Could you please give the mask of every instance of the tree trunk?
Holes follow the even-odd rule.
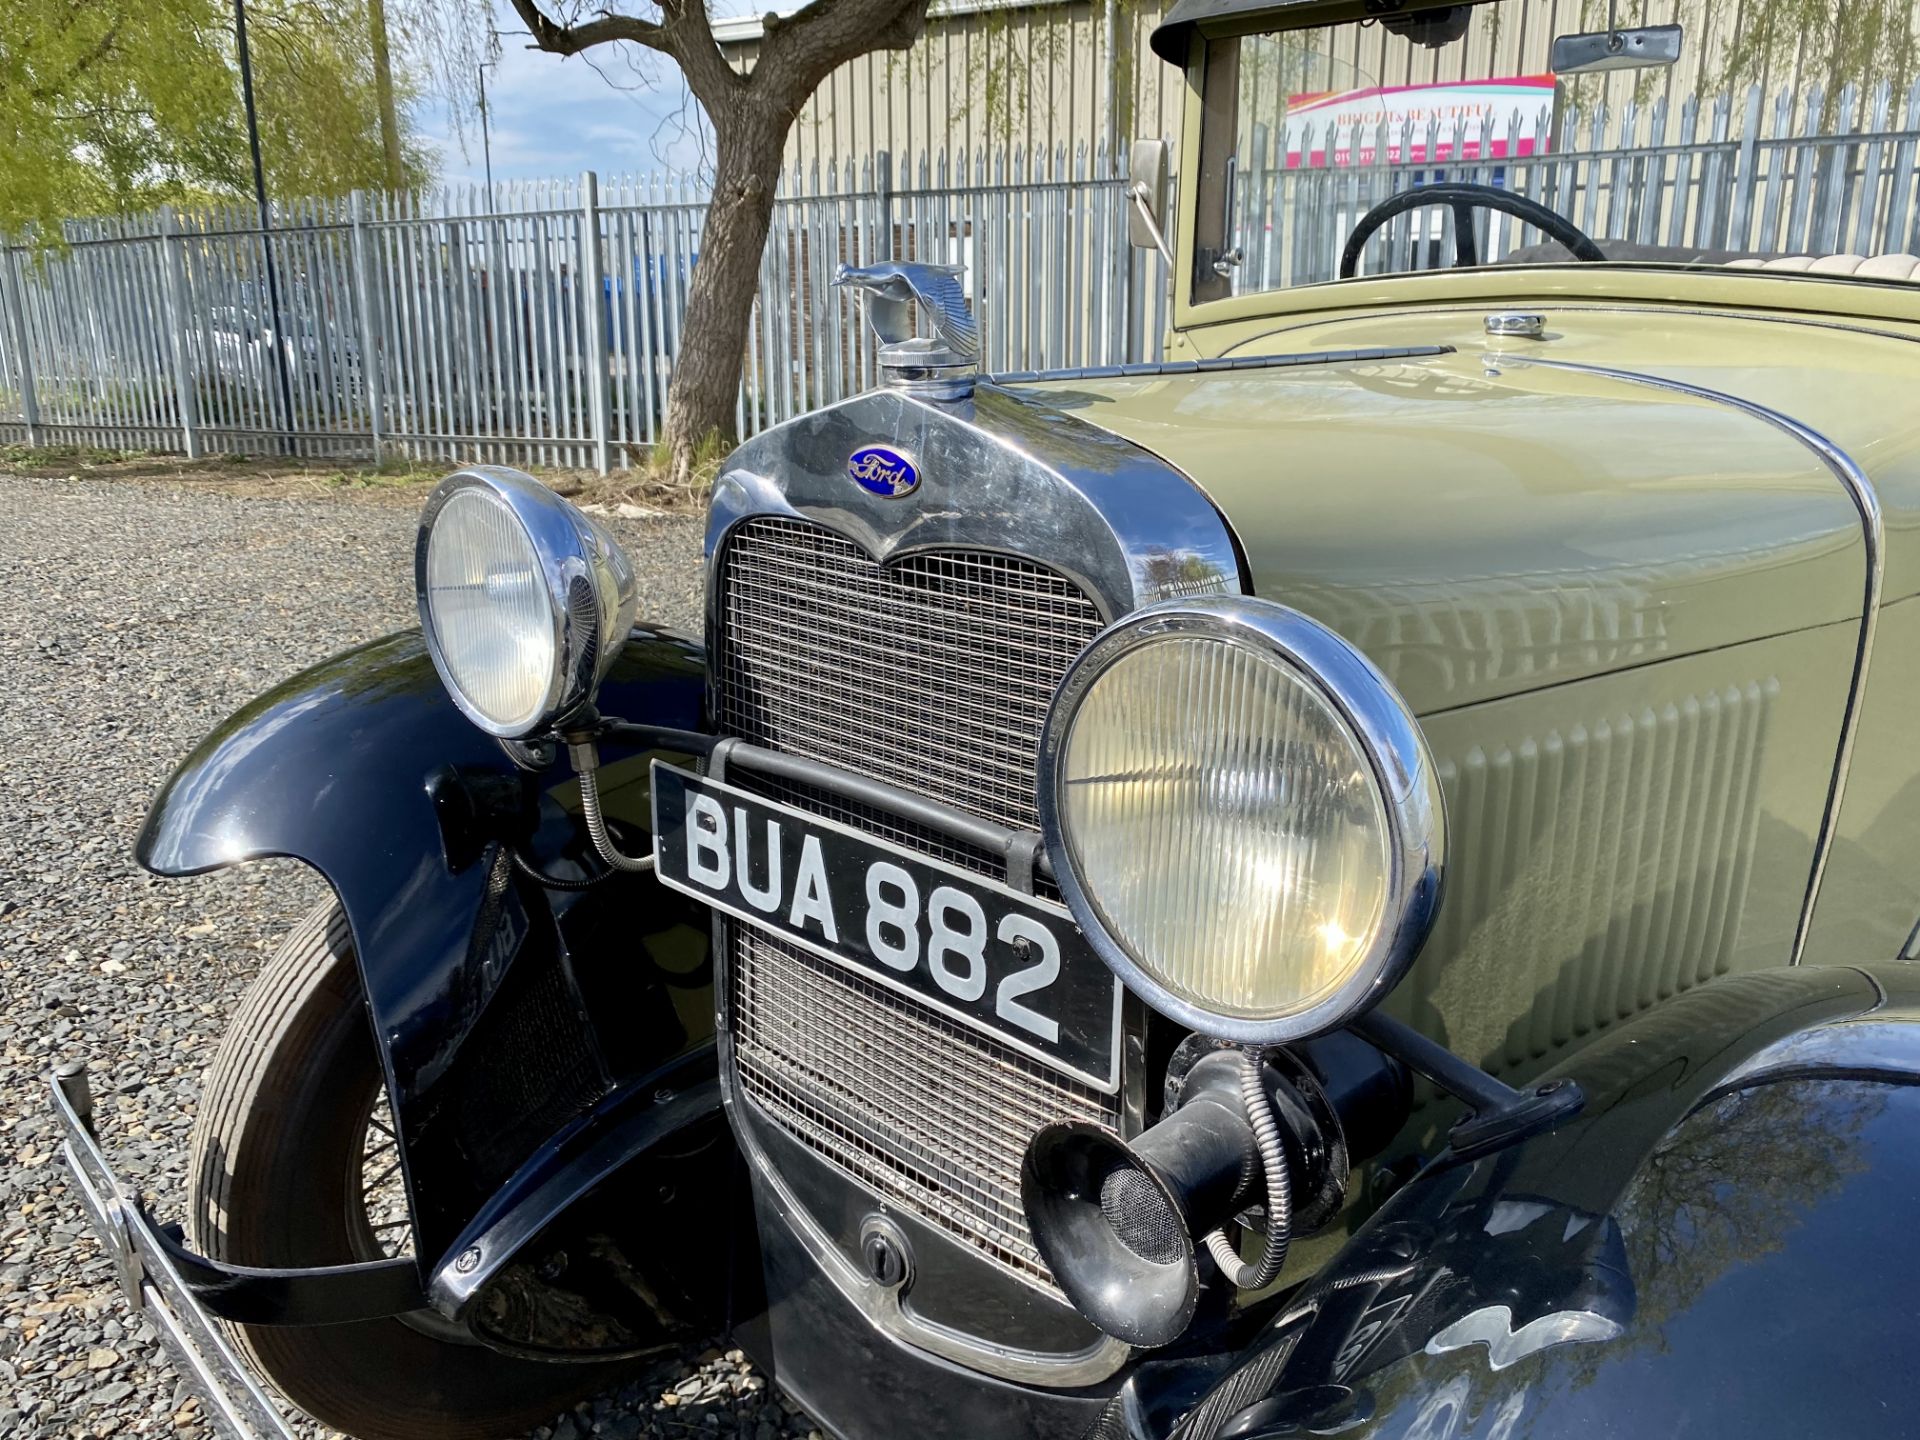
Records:
[[[741,372],[782,155],[791,118],[768,113],[773,108],[748,105],[727,114],[713,114],[717,152],[714,187],[692,275],[682,337],[669,388],[664,426],[673,484],[695,484],[695,454],[710,437],[732,440]]]
[[[368,0],[371,60],[373,64],[387,189],[397,191],[407,188],[401,152],[384,0]]]

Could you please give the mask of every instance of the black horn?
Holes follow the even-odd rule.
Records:
[[[1176,1108],[1131,1142],[1081,1121],[1052,1124],[1032,1136],[1022,1167],[1022,1199],[1035,1243],[1075,1309],[1103,1331],[1135,1346],[1170,1344],[1192,1324],[1202,1294],[1201,1240],[1253,1203],[1272,1202],[1258,1133],[1279,1134],[1288,1191],[1279,1210],[1291,1210],[1294,1229],[1306,1234],[1333,1219],[1344,1200],[1349,1162],[1342,1101],[1406,1090],[1405,1072],[1371,1047],[1341,1036],[1344,1043],[1308,1066],[1286,1051],[1270,1052],[1259,1067],[1259,1115],[1249,1114],[1246,1057],[1235,1049],[1206,1046],[1185,1071]],[[1285,1225],[1267,1242],[1285,1246]]]
[[[1223,1224],[1261,1193],[1260,1165],[1253,1131],[1234,1080],[1237,1060],[1223,1052],[1196,1065],[1179,1108],[1128,1144],[1109,1132],[1078,1121],[1055,1124],[1038,1131],[1029,1143],[1022,1170],[1022,1200],[1037,1245],[1072,1304],[1098,1328],[1133,1345],[1159,1347],[1178,1337],[1191,1324],[1201,1292],[1196,1239]]]

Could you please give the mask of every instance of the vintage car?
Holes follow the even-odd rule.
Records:
[[[1226,204],[1249,53],[1303,26],[1385,23],[1445,44],[1460,13],[1381,1],[1178,0],[1153,44],[1190,77],[1175,207],[1153,145],[1135,151],[1137,232],[1171,260],[1171,360],[1049,375],[975,375],[976,330],[951,272],[904,262],[846,273],[886,342],[879,387],[755,437],[730,457],[711,494],[704,643],[638,625],[631,566],[597,525],[525,475],[483,466],[450,476],[427,504],[416,557],[421,627],[330,660],[241,710],[182,764],[151,809],[137,856],[164,876],[297,856],[333,893],[258,977],[206,1082],[183,1231],[153,1217],[111,1172],[78,1063],[54,1077],[71,1162],[125,1283],[236,1434],[289,1435],[280,1398],[358,1437],[494,1436],[528,1428],[670,1350],[725,1334],[837,1437],[1913,1435],[1919,1428],[1920,979],[1911,970],[1920,886],[1920,291],[1899,259],[1776,267],[1608,248],[1516,193],[1445,185],[1359,217],[1350,257],[1413,202],[1525,214],[1560,251],[1271,291],[1254,280]],[[1674,38],[1613,32],[1582,43],[1605,64]]]

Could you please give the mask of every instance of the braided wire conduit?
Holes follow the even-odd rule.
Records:
[[[590,840],[596,852],[604,862],[614,869],[631,873],[651,873],[654,868],[654,856],[635,857],[624,854],[617,847],[607,829],[601,806],[597,777],[599,765],[597,746],[590,742],[568,744],[569,755],[579,779],[582,811]]]
[[[1210,1254],[1223,1275],[1238,1288],[1257,1291],[1272,1282],[1282,1268],[1290,1246],[1292,1218],[1290,1172],[1278,1121],[1265,1090],[1261,1061],[1253,1051],[1241,1052],[1240,1093],[1265,1175],[1268,1222],[1264,1250],[1257,1264],[1243,1260],[1229,1239],[1224,1225],[1204,1236]]]

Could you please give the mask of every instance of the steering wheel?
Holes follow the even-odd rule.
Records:
[[[1479,263],[1472,217],[1474,209],[1490,209],[1514,215],[1568,248],[1578,261],[1601,262],[1607,258],[1594,241],[1569,220],[1528,197],[1496,187],[1468,183],[1446,182],[1417,187],[1392,196],[1374,207],[1358,220],[1343,249],[1338,272],[1340,279],[1354,278],[1365,243],[1390,220],[1410,210],[1445,204],[1454,209],[1455,268],[1471,267]]]

